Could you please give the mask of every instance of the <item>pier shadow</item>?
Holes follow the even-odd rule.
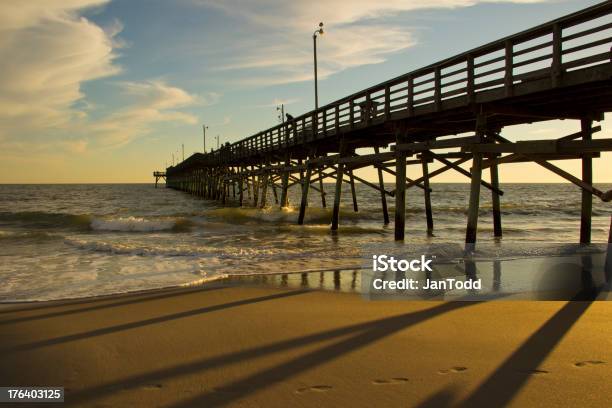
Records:
[[[353,336],[330,345],[299,356],[288,361],[225,385],[220,389],[213,390],[171,406],[177,407],[206,406],[222,406],[243,398],[249,394],[266,388],[320,365],[367,346],[399,331],[452,311],[475,305],[480,302],[449,302],[423,310],[338,328],[235,352],[208,358],[204,358],[197,361],[125,378],[68,394],[71,403],[82,404],[95,399],[101,398],[118,390],[125,390],[137,388],[145,384],[161,382],[176,377],[198,374],[221,367],[242,362],[336,338],[341,338],[353,333]]]
[[[535,372],[549,354],[591,305],[592,301],[569,301],[532,335],[505,361],[469,396],[459,404],[463,407],[488,406],[506,406],[530,378],[530,373]]]
[[[11,352],[15,352],[32,350],[38,348],[51,346],[118,332],[147,326],[184,318],[236,307],[243,306],[307,293],[309,291],[303,290],[286,292],[255,298],[247,299],[186,311],[139,321],[122,324],[103,328],[85,332],[58,337],[10,347],[0,351]]]
[[[228,286],[217,286],[203,287],[195,289],[183,289],[171,292],[165,292],[161,294],[154,295],[142,294],[134,295],[127,299],[108,299],[117,301],[108,303],[97,304],[93,306],[89,306],[76,309],[71,309],[47,313],[2,320],[0,320],[0,326],[4,325],[31,321],[83,313],[117,307],[157,300],[165,299],[175,297],[221,289]],[[42,306],[30,309],[11,310],[14,314],[33,311],[44,310],[51,308],[55,309],[61,307],[66,307],[81,303],[85,305],[89,303],[98,303],[102,301],[101,299],[89,299],[74,303],[63,303],[60,305],[48,305],[48,307]]]

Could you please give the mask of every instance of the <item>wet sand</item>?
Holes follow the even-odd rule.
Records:
[[[167,290],[76,301],[5,305],[0,308],[1,354],[0,376],[2,385],[27,386],[65,386],[67,403],[73,406],[120,407],[257,406],[276,407],[299,406],[402,406],[442,407],[447,406],[608,406],[612,374],[612,302],[546,302],[520,301],[466,302],[412,301],[370,301],[346,291],[326,291],[248,283],[218,282],[203,287]]]

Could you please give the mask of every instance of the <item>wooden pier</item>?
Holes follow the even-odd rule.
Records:
[[[358,211],[355,183],[360,182],[379,192],[384,224],[390,223],[387,199],[395,201],[395,240],[404,240],[407,190],[413,187],[422,192],[425,205],[424,227],[431,233],[434,227],[431,199],[431,179],[447,171],[457,171],[471,181],[465,241],[468,251],[476,244],[481,187],[492,193],[494,235],[502,236],[501,203],[498,168],[505,163],[534,162],[577,186],[582,192],[580,243],[590,243],[592,198],[611,201],[612,194],[593,187],[592,162],[604,151],[612,151],[612,139],[596,139],[591,136],[602,129],[592,123],[604,120],[604,113],[612,110],[612,2],[608,1],[458,55],[363,90],[207,154],[195,154],[177,165],[166,169],[167,186],[210,199],[258,207],[267,206],[268,189],[272,189],[277,206],[288,206],[288,189],[301,187],[301,198],[297,224],[304,224],[309,194],[319,194],[324,208],[332,201],[331,230],[336,231],[340,224],[341,186],[345,183],[350,185],[353,208]],[[575,120],[580,123],[580,132],[543,140],[511,141],[502,135],[506,126],[534,123],[553,119]],[[552,164],[552,160],[582,160],[582,174],[573,175]],[[378,182],[370,182],[355,175],[353,171],[370,166],[377,170]],[[323,180],[335,180],[334,200],[327,199]],[[383,182],[383,173],[395,176],[395,188],[388,192]],[[407,177],[406,166],[415,166],[422,176],[414,179]],[[372,153],[358,155],[357,149],[369,148]],[[439,169],[429,171],[432,162],[443,164]],[[469,171],[459,166],[465,163],[472,164]],[[490,182],[484,181],[483,174],[490,173]]]

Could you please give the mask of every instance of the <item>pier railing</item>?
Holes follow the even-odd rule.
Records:
[[[608,1],[581,11],[471,50],[371,87],[338,100],[284,123],[268,129],[198,158],[198,163],[212,165],[246,158],[339,135],[345,132],[357,130],[392,120],[425,114],[475,103],[488,91],[494,91],[493,99],[513,97],[515,86],[549,78],[551,87],[560,86],[563,80],[563,73],[606,63],[611,61],[612,31],[612,2]]]

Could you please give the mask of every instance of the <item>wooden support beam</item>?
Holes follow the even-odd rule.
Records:
[[[582,189],[581,212],[580,241],[581,244],[587,244],[591,242],[592,203],[592,195],[590,192]],[[592,185],[592,158],[588,156],[582,157],[582,182],[588,185]],[[581,123],[582,141],[591,141],[592,137],[591,129],[592,125],[592,120],[588,119],[582,119]]]
[[[469,178],[473,177],[470,172],[464,169],[444,158],[432,152],[428,152],[436,159],[453,169]],[[480,183],[487,188],[495,192],[499,195],[504,195],[503,191],[496,188],[489,183],[485,181],[481,180]]]
[[[612,214],[610,217],[610,225],[608,243],[606,258],[605,265],[605,270],[604,268],[606,280],[609,289],[612,289]]]
[[[531,162],[535,160],[551,161],[552,160],[573,160],[580,159],[586,155],[588,155],[592,158],[596,158],[601,157],[599,153],[569,154],[535,154],[529,155],[529,157],[519,153],[512,153],[502,157],[483,160],[483,170],[494,165],[498,165],[510,163]]]
[[[356,193],[355,186],[355,176],[353,175],[353,171],[352,169],[348,171],[349,175],[351,191],[353,204],[354,212],[358,212],[358,206]]]
[[[522,153],[520,154],[541,166],[553,172],[594,195],[600,198],[602,201],[607,202],[612,200],[612,190],[605,193],[594,187],[591,184],[585,183],[581,180],[547,161],[538,159],[537,156]],[[505,143],[511,143],[510,141],[499,135],[494,136],[499,140]]]
[[[406,187],[406,155],[405,151],[400,150],[396,152],[396,177],[395,200],[395,241],[404,241],[405,231],[406,203],[405,197]]]
[[[435,140],[423,142],[399,143],[391,147],[391,149],[396,151],[400,150],[414,153],[433,149],[450,148],[455,148],[467,146],[478,142],[478,138],[474,136],[470,136],[466,137],[459,137],[440,140]]]
[[[466,231],[465,247],[466,253],[471,253],[475,248],[477,236],[477,229],[479,208],[480,190],[482,175],[482,154],[478,151],[473,153],[469,202],[467,226]],[[486,115],[479,114],[477,117],[476,131],[478,136],[483,136],[486,129]]]
[[[422,167],[424,183],[425,188],[424,191],[425,209],[426,215],[427,231],[429,235],[432,235],[434,227],[431,201],[431,197],[429,183],[429,179],[428,162],[426,157],[422,157]]]
[[[310,184],[310,180],[312,172],[312,167],[307,165],[305,178],[303,179],[302,186],[302,194],[300,207],[298,219],[298,225],[303,225],[305,216],[305,212],[307,207],[308,201],[308,195]]]
[[[289,172],[285,170],[282,174],[282,182],[281,197],[280,206],[281,208],[286,207],[288,207],[289,203],[288,202],[288,188],[289,176]],[[286,155],[285,165],[288,166],[291,164],[289,155]]]
[[[244,176],[241,175],[243,174],[240,174],[239,179],[239,206],[242,207],[243,203],[243,197],[244,191],[243,186],[244,180]],[[242,167],[241,169],[238,171],[242,171]]]
[[[269,174],[267,173],[263,175],[262,187],[260,204],[260,208],[264,209],[267,203],[267,188],[268,186]]]
[[[490,176],[492,187],[496,190],[492,190],[492,206],[493,214],[494,236],[500,238],[498,237],[502,237],[501,209],[500,200],[500,195],[495,191],[499,191],[499,183],[498,168],[497,164],[493,164],[495,165],[490,166]]]
[[[583,140],[538,140],[509,142],[494,144],[490,143],[480,144],[472,144],[462,147],[462,151],[469,151],[473,152],[478,151],[482,153],[502,153],[537,154],[577,154],[594,153],[606,151],[612,151],[612,139],[608,138],[606,139],[598,139],[585,141]]]
[[[344,168],[344,163],[339,163],[337,171],[336,187],[335,188],[334,204],[332,214],[332,220],[331,231],[337,231],[339,224],[339,217],[341,197],[342,182],[343,178]],[[341,154],[345,154],[346,150],[346,143],[343,139],[341,142]]]
[[[252,176],[253,182],[253,206],[256,207],[258,206],[259,196],[259,176],[254,175]]]
[[[379,186],[381,198],[381,202],[383,214],[384,224],[387,225],[390,221],[389,217],[387,204],[385,190],[383,173],[382,169],[379,165],[377,168],[378,174]],[[379,154],[379,146],[374,147],[375,154]]]
[[[276,186],[276,184],[273,177],[272,178],[271,183],[274,199],[276,205],[280,204],[279,203],[277,191]]]
[[[420,178],[416,180],[412,180],[411,178],[407,177],[406,178],[406,182],[408,183],[407,188],[408,188],[412,187],[416,185],[418,187],[422,189],[425,189],[424,185],[422,184],[423,178]],[[376,166],[375,164],[375,167],[379,168],[381,170],[394,176],[396,176],[396,172],[385,167],[381,166]],[[391,197],[392,196],[394,195],[394,191],[390,192]],[[414,162],[416,163],[408,163],[408,161],[407,160],[407,164],[417,164],[415,160]],[[419,165],[421,162],[419,159],[418,161]]]
[[[377,186],[374,184],[358,176],[353,175],[354,179],[371,188],[380,192],[383,192],[388,195],[390,196],[394,195],[392,193],[385,190],[380,190],[379,186]],[[334,175],[334,173],[330,173],[330,177],[337,179]],[[350,180],[344,180],[345,183],[350,184]],[[336,166],[331,166],[329,167],[336,170]]]
[[[321,197],[322,207],[322,208],[326,208],[326,194],[324,188],[323,182],[323,178],[322,176],[323,172],[321,168],[320,167],[318,172],[319,174],[319,188]]]

